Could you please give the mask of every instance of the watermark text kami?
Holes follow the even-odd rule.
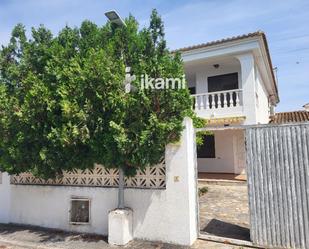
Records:
[[[140,77],[140,89],[144,90],[145,89],[155,90],[174,89],[185,89],[186,87],[186,83],[184,74],[181,78],[154,78],[150,77],[146,74],[142,74]],[[126,74],[124,82],[125,88],[125,92],[128,93],[132,90],[134,90],[134,88],[131,84],[132,80],[136,80],[136,75],[131,75],[130,71],[130,67],[126,67]]]

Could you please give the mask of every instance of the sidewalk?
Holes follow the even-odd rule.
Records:
[[[189,247],[184,247],[168,244],[157,242],[151,242],[139,240],[134,240],[124,247],[110,246],[107,242],[107,238],[103,236],[73,233],[65,232],[57,230],[34,227],[14,225],[8,225],[0,224],[0,249],[74,249],[113,249],[117,248],[136,249],[189,249]],[[207,248],[214,249],[239,249],[244,247],[233,246],[229,245],[201,240],[197,240],[195,243],[190,249],[203,249]]]

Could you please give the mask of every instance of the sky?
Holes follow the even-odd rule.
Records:
[[[37,27],[42,23],[56,35],[65,25],[74,26],[79,26],[82,21],[86,19],[94,22],[99,25],[103,25],[107,20],[103,13],[114,8],[124,19],[131,13],[138,21],[142,27],[147,26],[149,22],[149,17],[152,9],[156,8],[164,21],[167,44],[170,49],[174,49],[243,34],[260,30],[266,33],[273,65],[277,70],[280,101],[276,111],[287,111],[300,110],[304,104],[309,103],[309,0],[303,0],[195,0],[189,1],[179,0],[79,0],[0,0],[0,45],[5,45],[9,40],[12,29],[18,23],[23,23],[29,32],[32,27]]]

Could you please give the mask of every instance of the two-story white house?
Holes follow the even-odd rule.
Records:
[[[245,152],[244,129],[235,129],[235,126],[258,124],[264,124],[268,123],[275,106],[279,101],[277,84],[274,74],[266,37],[262,31],[257,32],[198,45],[184,48],[177,50],[181,52],[184,63],[186,76],[189,88],[194,99],[194,108],[198,116],[203,118],[209,121],[207,127],[211,130],[210,134],[204,137],[204,145],[198,149],[198,168],[199,172],[215,173],[224,173],[243,174],[245,171]]]
[[[198,172],[228,173],[241,174],[245,172],[245,145],[243,125],[268,123],[273,108],[278,102],[278,92],[265,36],[261,31],[249,34],[186,48],[180,49],[184,63],[187,81],[195,100],[194,107],[197,115],[208,120],[207,128],[212,132],[205,137],[204,145],[198,149]],[[45,180],[36,178],[30,173],[10,176],[6,173],[0,176],[0,223],[11,223],[28,224],[71,231],[104,234],[109,234],[109,212],[117,206],[118,171],[114,169],[105,169],[98,165],[93,169],[65,172],[62,178]],[[126,180],[125,202],[134,212],[132,230],[133,238],[170,242],[186,245],[191,245],[195,239],[197,224],[197,213],[193,158],[195,149],[191,146],[184,146],[185,143],[193,144],[191,123],[187,122],[188,128],[182,142],[177,146],[172,146],[167,149],[165,161],[155,167],[140,171],[135,178]]]

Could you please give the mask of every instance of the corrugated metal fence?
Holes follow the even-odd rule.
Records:
[[[309,248],[309,139],[309,123],[304,124],[282,125],[273,125],[257,127],[247,127],[246,132],[247,168],[248,174],[249,197],[251,228],[251,236],[252,242],[258,245],[268,247],[301,248]]]

